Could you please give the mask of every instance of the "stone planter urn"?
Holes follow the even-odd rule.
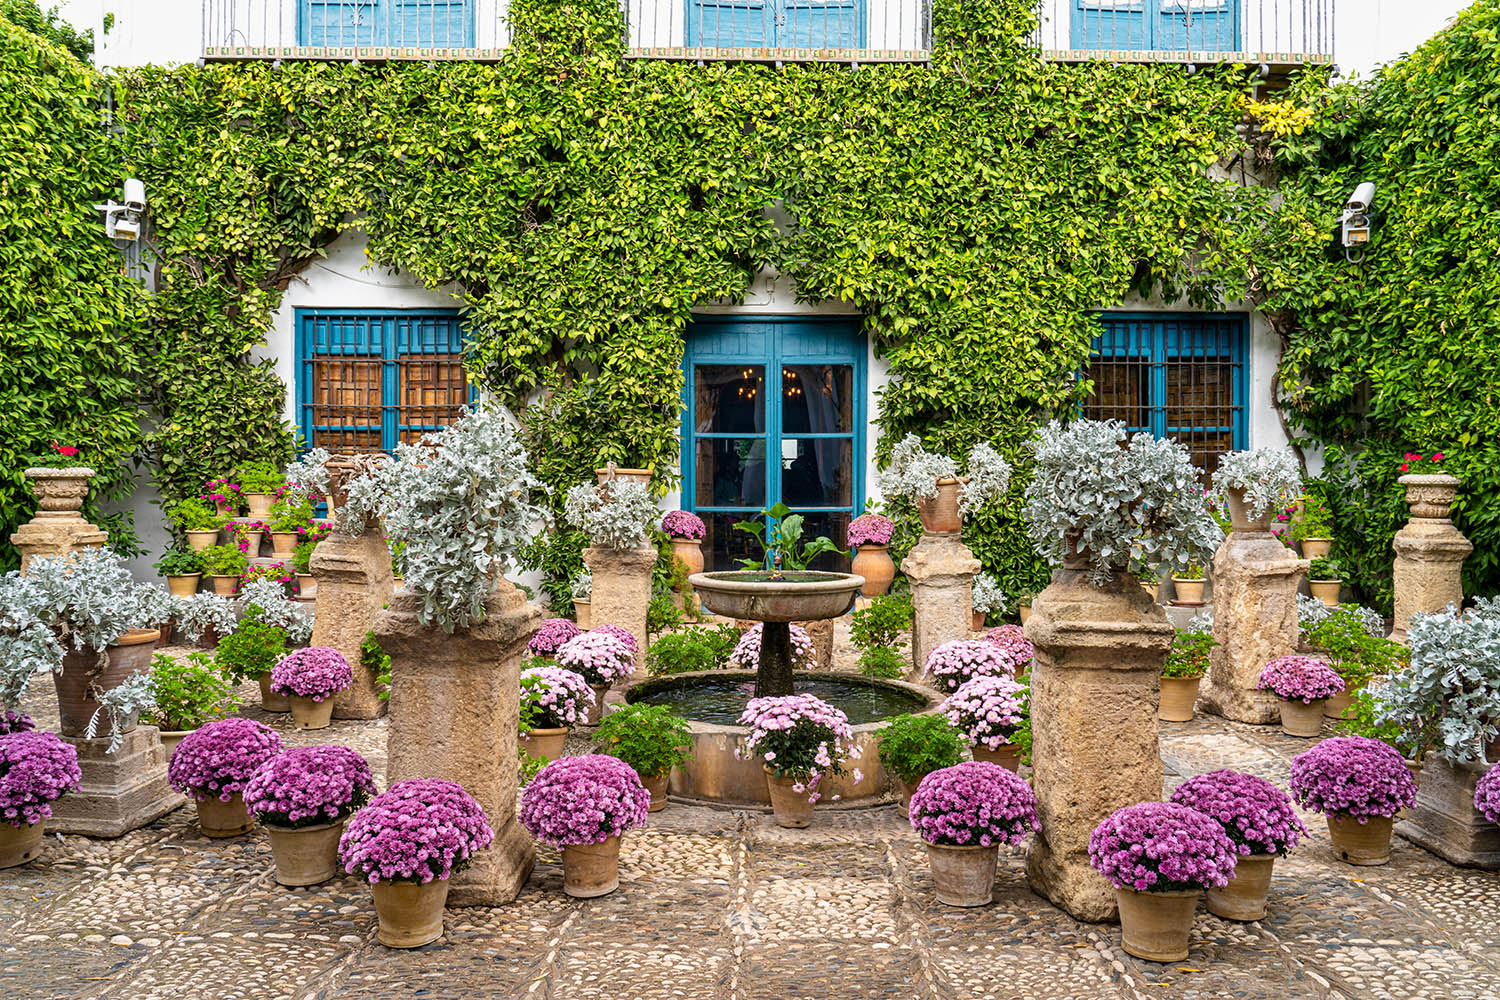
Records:
[[[25,573],[32,557],[42,555],[64,555],[86,548],[102,546],[108,539],[107,533],[83,519],[81,510],[89,492],[89,482],[96,472],[88,467],[56,468],[37,467],[26,469],[24,474],[38,503],[38,510],[35,516],[9,537],[21,554],[20,570]]]
[[[1482,763],[1455,763],[1430,755],[1418,775],[1417,804],[1405,810],[1395,828],[1396,834],[1457,865],[1500,870],[1500,825],[1489,823],[1474,807],[1475,786],[1490,765]]]
[[[1415,612],[1438,612],[1451,603],[1461,604],[1463,597],[1461,577],[1462,565],[1474,547],[1453,524],[1450,515],[1461,480],[1453,475],[1439,474],[1404,474],[1397,481],[1405,487],[1411,518],[1392,540],[1396,556],[1393,570],[1394,598],[1393,639],[1404,641],[1410,618]]]

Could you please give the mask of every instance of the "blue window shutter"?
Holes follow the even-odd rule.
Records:
[[[1142,51],[1150,48],[1150,7],[1154,7],[1156,0],[1074,0],[1072,14],[1072,47],[1077,49]]]
[[[298,14],[298,45],[319,48],[387,46],[429,48],[460,48],[474,46],[474,0],[300,0]]]
[[[858,23],[858,4],[849,0],[785,0],[782,17],[778,23],[777,47],[815,49],[854,48],[859,46]]]
[[[688,45],[721,48],[760,48],[774,45],[773,11],[771,3],[760,0],[689,0],[688,17]]]
[[[1078,49],[1123,51],[1214,52],[1238,51],[1241,47],[1239,26],[1240,0],[1073,0],[1071,14],[1072,47]]]

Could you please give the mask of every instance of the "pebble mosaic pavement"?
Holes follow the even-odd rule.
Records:
[[[349,875],[315,888],[287,889],[273,882],[268,841],[259,831],[229,841],[204,839],[188,806],[117,840],[49,836],[44,855],[28,866],[0,871],[0,996],[17,1000],[259,1000],[513,998],[525,1000],[801,1000],[805,998],[919,998],[923,1000],[1120,1000],[1222,998],[1500,998],[1500,874],[1456,868],[1398,838],[1386,868],[1354,868],[1334,861],[1322,817],[1303,814],[1313,836],[1277,867],[1267,919],[1242,925],[1198,912],[1188,962],[1162,965],[1132,959],[1119,948],[1119,926],[1081,924],[1029,891],[1021,849],[1002,854],[992,906],[968,911],[937,905],[922,845],[892,807],[855,812],[819,811],[810,830],[781,830],[762,814],[673,805],[623,842],[620,891],[601,899],[577,902],[563,895],[559,854],[546,846],[522,895],[508,907],[448,910],[444,939],[416,951],[392,951],[377,944],[369,889]],[[1161,727],[1168,789],[1187,776],[1229,765],[1285,784],[1291,756],[1311,745],[1275,730],[1202,718]],[[364,754],[380,775],[385,767],[385,722],[340,722],[319,733],[290,732],[288,716],[245,711],[279,728],[290,745],[340,741]],[[42,726],[56,724],[50,684],[38,683],[28,701]]]

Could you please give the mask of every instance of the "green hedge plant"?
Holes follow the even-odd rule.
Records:
[[[239,703],[238,696],[207,652],[192,652],[182,659],[159,653],[152,658],[149,684],[154,707],[143,716],[143,720],[164,730],[174,731],[195,730],[207,722],[226,717],[234,711]]]
[[[893,718],[879,733],[879,758],[886,772],[912,785],[932,771],[956,765],[964,759],[966,746],[960,732],[940,714],[903,714]]]

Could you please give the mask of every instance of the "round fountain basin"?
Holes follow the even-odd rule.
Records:
[[[742,748],[750,728],[733,723],[751,696],[756,674],[748,671],[708,671],[653,679],[631,687],[625,696],[629,702],[670,705],[687,720],[692,736],[692,760],[670,774],[669,791],[675,797],[692,803],[731,808],[769,808],[769,797],[762,760],[736,760],[735,751]],[[936,711],[943,696],[931,688],[906,682],[835,673],[797,674],[796,692],[814,694],[850,715],[856,744],[862,756],[845,766],[861,770],[861,781],[855,782],[851,773],[821,781],[819,807],[867,807],[879,805],[891,786],[878,758],[879,735],[889,717],[903,713],[924,714]]]
[[[738,619],[765,622],[813,621],[839,617],[849,611],[865,581],[860,575],[806,571],[789,571],[774,580],[769,573],[752,571],[693,574],[689,580],[707,609],[715,613]]]

